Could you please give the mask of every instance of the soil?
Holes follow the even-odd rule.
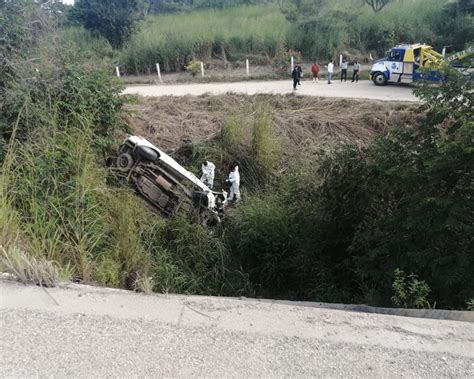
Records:
[[[233,64],[229,63],[227,67],[223,67],[222,63],[216,64],[209,64],[205,66],[205,74],[202,78],[200,73],[194,76],[189,73],[184,71],[180,72],[162,73],[162,82],[160,83],[157,72],[150,72],[147,76],[146,74],[138,75],[122,75],[121,78],[127,85],[136,84],[165,84],[188,83],[232,82],[247,80],[274,80],[278,79],[291,78],[290,66],[286,73],[278,70],[273,65],[262,65],[250,64],[248,76],[246,71],[245,62],[241,61]],[[305,78],[311,76],[310,68],[313,62],[304,62],[301,64]],[[366,78],[370,69],[370,65],[363,65],[361,72],[362,78]],[[325,77],[326,73],[325,65],[320,63],[321,67],[320,76]],[[336,67],[336,76],[338,71]]]
[[[185,142],[201,143],[217,136],[228,117],[247,117],[260,103],[272,110],[274,133],[281,139],[286,150],[308,153],[316,148],[350,142],[364,145],[370,142],[376,134],[383,132],[394,126],[406,126],[419,121],[422,116],[417,111],[418,105],[413,103],[351,100],[287,95],[249,95],[228,94],[216,96],[208,95],[175,97],[171,96],[153,97],[138,97],[135,103],[127,105],[124,119],[134,133],[145,137],[158,146],[165,150],[177,148]]]

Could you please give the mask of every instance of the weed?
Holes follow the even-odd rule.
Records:
[[[153,291],[154,284],[153,279],[152,277],[147,277],[139,276],[135,281],[133,287],[135,291],[140,292],[147,294],[151,294]]]
[[[7,272],[15,276],[17,279],[25,284],[33,284],[48,287],[53,287],[62,281],[66,281],[70,279],[70,273],[67,267],[60,268],[60,266],[55,262],[40,258],[31,257],[26,254],[17,247],[12,247],[8,249],[0,245],[0,264],[4,269]]]
[[[412,273],[407,277],[403,270],[396,269],[394,273],[395,277],[392,287],[394,291],[394,295],[391,299],[395,306],[406,308],[430,308],[430,305],[426,298],[430,292],[429,286],[423,281],[418,279],[416,275]]]

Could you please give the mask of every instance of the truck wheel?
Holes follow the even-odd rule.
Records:
[[[116,160],[116,165],[119,170],[123,171],[127,171],[133,166],[134,162],[134,160],[130,153],[120,153]]]
[[[379,72],[374,75],[373,80],[374,84],[378,86],[383,86],[387,84],[387,80],[382,72]]]

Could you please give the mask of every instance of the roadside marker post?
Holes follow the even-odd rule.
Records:
[[[249,75],[249,61],[250,60],[246,59],[246,73],[248,77]]]
[[[442,52],[442,56],[445,57],[446,51],[446,47],[443,47]]]
[[[291,56],[291,72],[293,72],[294,66],[294,58],[295,57]]]
[[[341,55],[340,53],[339,66],[341,66],[342,65],[343,57],[342,53]]]
[[[159,77],[159,81],[162,82],[162,80],[160,68],[159,63],[156,63],[156,67],[158,76]]]
[[[202,61],[201,64],[201,76],[204,77],[204,65]]]
[[[120,74],[119,68],[120,67],[116,66],[116,73],[117,77],[118,77],[122,76]]]

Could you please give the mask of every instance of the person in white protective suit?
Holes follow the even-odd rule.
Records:
[[[226,181],[230,185],[230,189],[229,200],[235,202],[239,200],[240,200],[240,178],[239,169],[237,165],[233,168],[232,168]]]
[[[204,161],[202,164],[201,171],[202,169],[202,175],[200,180],[204,183],[211,189],[213,188],[215,171],[215,164],[212,164],[214,163],[208,161]]]

